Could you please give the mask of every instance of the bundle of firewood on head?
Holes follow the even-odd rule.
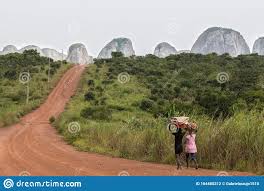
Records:
[[[187,130],[197,130],[198,128],[197,124],[193,123],[194,122],[189,122],[189,117],[172,117],[170,120],[170,122],[167,127],[170,132],[173,133],[177,133],[181,128]]]

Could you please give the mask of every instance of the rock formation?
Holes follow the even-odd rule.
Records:
[[[158,56],[156,57],[164,58],[170,55],[173,55],[177,53],[176,49],[168,43],[167,42],[163,42],[159,44],[158,44],[155,49],[154,51],[154,55]]]
[[[7,45],[7,46],[3,48],[3,53],[4,51],[7,55],[9,53],[13,53],[18,52],[17,48],[13,45]]]
[[[253,47],[252,53],[256,53],[260,55],[264,55],[264,37],[260,37],[262,38],[257,39],[254,44]]]
[[[242,35],[238,32],[231,29],[222,28],[218,27],[214,27],[208,29],[199,36],[199,37],[193,46],[191,52],[194,53],[208,54],[214,52],[220,55],[225,53],[229,53],[232,56],[237,56],[243,54],[249,54],[250,50],[245,40]]]
[[[179,50],[179,52],[178,50],[176,54],[187,53],[191,53],[191,51],[189,50]]]
[[[68,54],[67,61],[71,63],[78,64],[89,64],[93,63],[93,58],[90,56],[89,56],[87,51],[85,45],[84,45],[80,43],[76,43],[76,44],[71,45],[69,49]]]
[[[10,53],[14,53],[18,52],[17,48],[13,45],[9,45],[5,47],[4,46],[3,51],[0,52],[0,55],[5,55]]]
[[[47,57],[53,59],[55,61],[61,60],[65,60],[67,57],[66,55],[59,52],[53,49],[47,48],[43,48],[45,49],[42,49],[43,54]]]
[[[112,51],[113,52],[122,52],[125,57],[129,57],[130,56],[135,55],[135,52],[133,48],[132,41],[130,39],[126,38],[118,38],[114,39],[105,46],[101,51],[98,56],[99,60],[101,58],[111,58]]]

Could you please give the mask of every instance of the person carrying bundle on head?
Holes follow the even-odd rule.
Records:
[[[186,126],[188,121],[188,118],[186,117],[176,117],[172,118],[168,127],[169,127],[169,131],[174,135],[175,139],[175,153],[177,169],[181,169],[181,155],[183,152],[183,141],[182,141],[185,134],[184,126]]]
[[[189,166],[189,160],[194,162],[197,170],[198,168],[198,163],[196,157],[197,152],[196,139],[196,133],[197,125],[193,123],[189,123],[187,129],[188,132],[185,138],[185,147],[186,159],[187,169]]]
[[[181,169],[181,155],[183,152],[183,144],[182,140],[185,134],[182,129],[179,129],[177,132],[173,133],[172,133],[175,137],[175,153],[177,168],[178,170]]]

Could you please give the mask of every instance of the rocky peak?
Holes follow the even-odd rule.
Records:
[[[213,27],[206,30],[206,31],[201,34],[193,46],[191,52],[194,53],[207,54],[215,52],[216,53],[220,55],[225,53],[229,53],[232,56],[237,56],[243,54],[249,54],[250,50],[245,40],[242,35],[238,32],[231,29],[217,27]]]
[[[115,39],[114,39],[105,46],[101,51],[98,56],[98,58],[111,58],[112,51],[113,52],[122,52],[125,57],[129,57],[130,56],[135,55],[135,52],[133,48],[132,41],[130,39],[126,38],[117,38]]]
[[[53,59],[55,61],[62,60],[66,59],[67,56],[66,55],[61,53],[56,50],[48,48],[43,48],[45,49],[42,49],[43,54],[47,57]]]
[[[3,48],[3,52],[10,53],[14,53],[18,51],[16,47],[13,45],[8,45]]]
[[[255,53],[256,53],[260,55],[264,55],[264,37],[260,37],[262,38],[258,38],[255,42],[253,46],[253,48],[252,52]]]
[[[85,45],[84,45],[80,43],[76,43],[76,44],[71,45],[69,49],[68,54],[67,61],[71,63],[78,64],[89,64],[93,63],[93,58],[90,56],[89,56],[87,51]]]
[[[166,42],[161,42],[163,43],[159,43],[156,47],[154,51],[154,55],[158,56],[156,57],[164,58],[170,55],[173,55],[177,53],[176,49],[173,46]]]

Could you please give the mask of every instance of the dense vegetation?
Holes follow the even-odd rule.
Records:
[[[56,82],[69,66],[66,62],[55,62],[51,59],[45,57],[41,57],[36,51],[32,50],[28,50],[21,54],[17,53],[4,55],[0,56],[0,127],[6,126],[18,121],[19,117],[20,117],[27,113],[38,106],[42,102]],[[27,100],[27,93],[28,95],[28,103]]]
[[[58,129],[69,143],[84,151],[90,151],[110,154],[116,156],[146,161],[152,161],[171,164],[175,163],[173,148],[173,136],[165,129],[170,116],[187,115],[200,126],[198,133],[198,146],[199,160],[201,167],[229,170],[238,170],[264,173],[264,119],[263,115],[264,93],[264,80],[263,76],[264,68],[264,57],[256,55],[246,55],[233,58],[227,55],[218,56],[214,54],[204,56],[195,54],[183,54],[160,58],[150,55],[143,57],[135,57],[125,58],[119,53],[114,53],[112,59],[105,59],[97,60],[94,65],[90,66],[83,78],[77,94],[70,102],[67,110],[56,123]],[[80,123],[80,131],[69,131],[68,125],[72,122]]]
[[[228,55],[218,56],[215,54],[205,56],[192,54],[182,54],[180,55],[167,57],[166,59],[158,59],[157,57],[150,55],[146,57],[137,57],[133,59],[128,59],[120,57],[115,58],[114,62],[110,60],[101,60],[96,63],[99,67],[106,62],[109,68],[107,75],[109,80],[115,79],[118,74],[122,72],[126,72],[130,75],[135,75],[152,93],[142,102],[144,109],[150,111],[156,115],[168,116],[167,115],[173,105],[178,111],[186,113],[194,111],[207,114],[215,117],[232,115],[235,110],[248,108],[251,109],[256,107],[262,109],[264,105],[264,57],[254,55],[246,56],[241,56],[237,58],[232,58]]]

